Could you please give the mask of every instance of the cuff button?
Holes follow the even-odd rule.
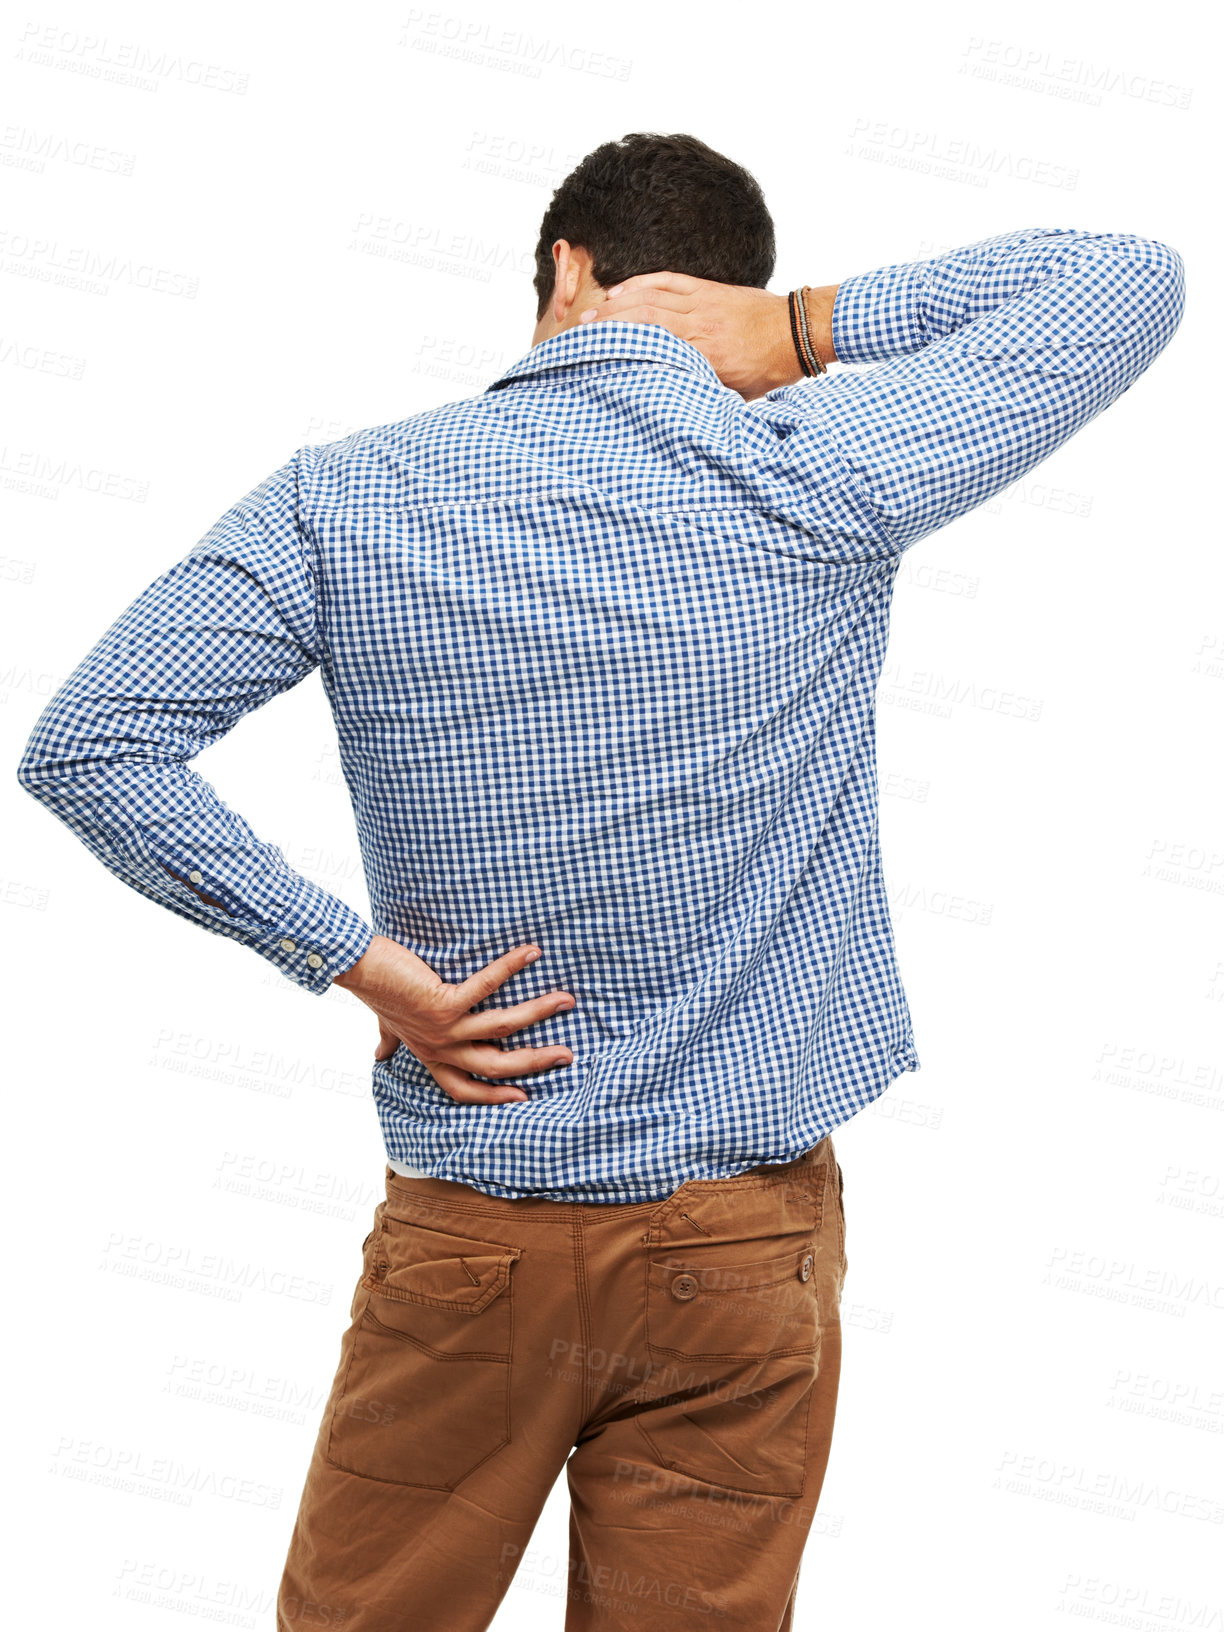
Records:
[[[283,951],[290,952],[296,950],[296,941],[287,937],[280,940],[280,946]]]
[[[323,964],[324,960],[318,953],[311,953],[307,955],[306,961],[309,967],[316,969],[320,968]]]
[[[198,870],[192,870],[188,875],[189,881],[193,884],[197,885],[203,883],[203,874]]]

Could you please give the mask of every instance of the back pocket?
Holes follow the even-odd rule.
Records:
[[[660,1466],[718,1487],[760,1495],[799,1497],[806,1483],[808,1420],[819,1360],[821,1329],[815,1249],[810,1243],[746,1263],[728,1260],[724,1244],[692,1245],[647,1261],[646,1344],[652,1370],[635,1401],[637,1426]]]
[[[365,1477],[426,1488],[451,1489],[509,1442],[513,1298],[512,1270],[523,1248],[445,1232],[384,1212],[376,1231],[368,1269],[358,1288],[365,1298],[351,1333],[350,1354],[333,1404],[326,1456],[332,1465]]]
[[[811,1353],[820,1342],[813,1247],[806,1243],[787,1252],[744,1263],[726,1261],[725,1249],[688,1247],[649,1261],[646,1304],[648,1349],[654,1356],[715,1360]]]

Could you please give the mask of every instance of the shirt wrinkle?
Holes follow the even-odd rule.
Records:
[[[388,1161],[505,1197],[616,1203],[661,1200],[682,1183],[794,1159],[921,1065],[896,954],[879,844],[874,707],[898,565],[905,550],[1008,488],[1129,388],[1171,339],[1184,309],[1184,264],[1158,240],[1065,228],[1026,228],[842,281],[831,314],[838,371],[746,403],[721,383],[705,354],[658,325],[600,322],[565,330],[531,349],[479,394],[293,453],[115,619],[42,709],[18,766],[19,781],[121,882],[180,917],[255,952],[306,993],[322,997],[379,934],[401,942],[452,983],[529,939],[545,953],[478,1007],[501,1008],[564,987],[578,1006],[503,1040],[501,1047],[566,1043],[570,1066],[519,1079],[529,1098],[516,1106],[455,1103],[405,1045],[372,1067],[372,1090]],[[353,807],[372,920],[254,831],[189,763],[242,718],[317,671],[335,723],[339,764]]]

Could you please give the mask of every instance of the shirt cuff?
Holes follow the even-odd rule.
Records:
[[[204,875],[177,877],[166,871],[166,885],[211,912],[213,928],[256,951],[302,989],[320,996],[326,993],[336,975],[349,970],[368,949],[376,933],[361,915],[328,891],[299,876],[297,887],[271,910],[269,902],[261,902],[259,918],[235,901],[236,913],[213,898],[211,903],[201,898],[208,895],[208,882]]]
[[[374,937],[374,930],[360,915],[333,897],[328,897],[331,903],[325,923],[317,928],[307,920],[305,928],[299,928],[296,915],[290,913],[283,932],[263,941],[253,938],[247,943],[271,962],[289,979],[307,991],[319,995],[326,994],[336,975],[349,970],[368,949]]]
[[[304,990],[323,996],[336,976],[350,969],[370,946],[376,932],[358,912],[329,891],[286,866],[278,853],[254,855],[243,869],[209,863],[214,850],[224,854],[224,846],[201,840],[199,857],[175,852],[169,860],[141,829],[129,829],[120,836],[113,819],[109,825],[96,824],[97,837],[105,836],[108,851],[123,850],[123,873],[133,885],[205,927],[253,949]]]
[[[850,364],[884,361],[920,350],[931,338],[923,331],[920,301],[933,262],[923,261],[897,263],[851,276],[838,284],[831,316],[831,334],[836,361]]]

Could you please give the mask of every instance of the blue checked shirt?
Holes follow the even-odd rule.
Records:
[[[831,318],[837,358],[858,365],[743,403],[695,347],[657,326],[604,321],[544,340],[480,394],[292,454],[115,620],[42,711],[20,762],[19,779],[121,881],[174,913],[245,945],[317,995],[364,953],[374,932],[361,915],[294,869],[190,765],[248,713],[318,670],[333,712],[377,932],[410,947],[443,978],[456,982],[527,939],[545,952],[482,1006],[503,1007],[565,986],[578,1006],[504,1041],[572,1046],[571,1066],[520,1079],[530,1098],[515,1106],[455,1103],[404,1045],[372,1071],[387,1159],[499,1195],[607,1204],[663,1198],[682,1182],[795,1158],[920,1064],[896,960],[878,841],[873,708],[902,552],[1020,478],[1133,385],[1177,330],[1184,303],[1184,264],[1170,246],[1137,236],[1039,227],[1000,234],[930,259],[881,267],[840,283]]]

